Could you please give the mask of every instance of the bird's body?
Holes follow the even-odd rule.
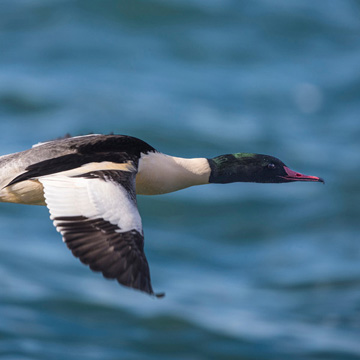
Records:
[[[322,179],[293,172],[278,159],[264,155],[240,153],[220,156],[213,159],[200,158],[186,159],[162,154],[142,140],[133,137],[120,135],[88,135],[76,137],[70,137],[38,144],[25,151],[0,157],[0,201],[34,205],[47,205],[54,224],[73,254],[93,270],[102,272],[105,277],[117,279],[121,284],[153,294],[148,264],[143,249],[143,233],[141,221],[136,202],[136,194],[151,195],[168,193],[195,185],[241,181],[265,182],[312,181],[323,181]]]
[[[101,170],[121,170],[129,166],[127,161],[119,163],[116,153],[118,144],[124,143],[123,147],[132,146],[138,148],[136,156],[139,162],[136,177],[136,194],[145,195],[157,195],[171,192],[191,186],[209,183],[210,169],[207,159],[203,158],[188,159],[170,156],[161,153],[150,147],[141,148],[144,142],[135,143],[137,139],[126,136],[112,135],[87,135],[77,137],[61,139],[37,144],[30,149],[25,151],[0,157],[0,202],[12,202],[33,205],[46,205],[43,193],[42,185],[37,179],[40,174],[46,174],[46,170],[36,175],[38,177],[8,185],[16,176],[27,173],[27,167],[37,164],[44,163],[45,167],[53,165],[51,172],[56,173],[63,169],[68,169],[68,175],[72,177],[74,171],[80,163],[79,173]],[[108,154],[108,161],[96,161],[95,154],[104,154]],[[105,151],[96,149],[96,144],[109,142]],[[84,162],[77,161],[76,157],[84,157]],[[82,155],[81,146],[87,147]],[[128,139],[132,139],[132,145],[128,144]],[[115,155],[111,162],[111,153]],[[129,150],[124,150],[127,155]],[[66,162],[67,166],[61,163]]]

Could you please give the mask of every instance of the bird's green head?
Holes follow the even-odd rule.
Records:
[[[211,183],[251,182],[262,183],[279,183],[297,181],[302,181],[325,182],[322,178],[311,176],[301,174],[290,169],[280,160],[275,157],[267,155],[248,153],[236,153],[234,154],[222,155],[212,159],[208,159],[211,170],[209,181]]]

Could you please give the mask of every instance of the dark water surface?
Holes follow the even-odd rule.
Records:
[[[124,288],[93,273],[74,259],[49,220],[47,208],[0,204],[0,354],[1,360],[76,359],[310,359],[343,360],[360,358],[360,38],[360,4],[354,0],[313,1],[157,0],[142,1],[48,0],[2,0],[0,15],[0,154],[23,150],[40,141],[52,139],[65,134],[107,133],[112,132],[140,137],[164,153],[187,157],[212,156],[236,152],[254,152],[272,154],[296,170],[326,178],[326,185],[307,183],[274,185],[250,184],[208,185],[157,197],[138,197],[146,237],[146,248],[155,291],[165,291],[167,296],[160,301]]]

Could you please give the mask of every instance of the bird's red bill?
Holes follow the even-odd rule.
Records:
[[[287,176],[282,177],[284,178],[291,181],[306,181],[323,182],[324,184],[324,180],[322,178],[314,176],[306,175],[300,173],[292,170],[289,168],[285,166],[284,165],[284,169],[287,174]]]

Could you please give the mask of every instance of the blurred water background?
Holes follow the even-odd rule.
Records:
[[[360,2],[353,0],[303,1],[175,0],[122,1],[68,0],[0,0],[0,153],[4,154],[27,149],[34,143],[56,138],[65,134],[114,133],[132,135],[143,139],[162,152],[183,157],[207,157],[236,152],[257,152],[277,156],[294,170],[326,178],[326,186],[317,183],[208,185],[157,197],[138,197],[145,231],[146,249],[155,291],[165,291],[167,295],[162,301],[125,288],[90,271],[71,255],[52,225],[46,208],[0,203],[0,356],[1,360],[82,359],[240,359],[245,360],[278,359],[360,359],[360,206]]]

